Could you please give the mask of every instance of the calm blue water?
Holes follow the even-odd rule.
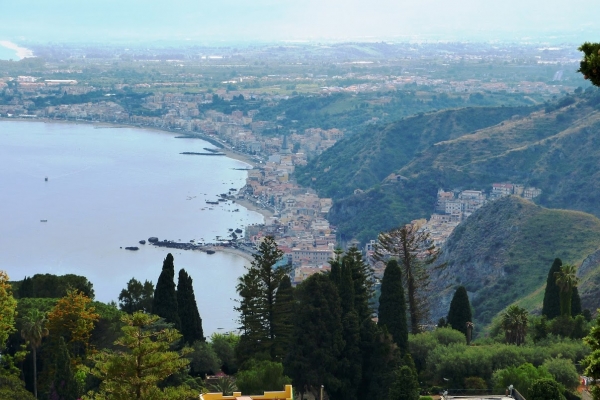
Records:
[[[246,173],[233,168],[246,168],[247,164],[223,157],[179,155],[182,151],[203,152],[203,147],[214,147],[206,142],[195,139],[175,139],[173,134],[157,131],[128,128],[109,128],[95,129],[92,125],[0,121],[0,269],[6,270],[14,281],[38,273],[66,274],[73,273],[86,276],[94,285],[97,300],[104,301],[116,300],[130,278],[157,281],[165,255],[171,250],[175,258],[176,276],[179,268],[185,268],[193,279],[196,298],[207,335],[219,328],[230,330],[235,328],[234,300],[236,279],[244,272],[245,259],[233,255],[220,253],[209,255],[198,252],[162,249],[137,243],[153,235],[163,239],[187,241],[213,241],[216,236],[227,236],[229,228],[242,228],[249,224],[262,222],[263,217],[233,204],[207,207],[206,200],[216,200],[218,194],[244,186]],[[128,246],[140,246],[137,252],[120,249]]]

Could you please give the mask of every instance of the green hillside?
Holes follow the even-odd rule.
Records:
[[[456,228],[444,247],[443,260],[447,262],[447,267],[442,271],[432,273],[432,289],[431,302],[434,306],[432,313],[434,320],[446,315],[452,295],[457,285],[464,285],[470,294],[476,322],[480,324],[489,323],[494,316],[508,305],[531,294],[544,286],[548,271],[555,257],[559,257],[566,263],[580,265],[585,258],[600,248],[600,218],[577,211],[547,209],[518,197],[510,196],[487,204]],[[584,300],[583,307],[595,310],[600,304],[599,296],[591,296]],[[541,299],[539,304],[531,301],[525,303],[532,311],[541,306]],[[585,276],[581,284],[581,292],[588,292]],[[596,269],[590,268],[585,274],[595,274]]]
[[[579,210],[600,216],[600,172],[597,167],[600,156],[600,92],[596,91],[578,97],[566,97],[554,104],[521,116],[515,115],[497,124],[465,134],[439,141],[416,153],[409,163],[395,171],[400,179],[382,179],[364,193],[350,195],[335,201],[328,218],[345,238],[355,237],[363,242],[375,238],[372,233],[388,229],[416,218],[428,217],[434,209],[436,189],[489,189],[494,182],[512,182],[540,188],[544,193],[535,201],[547,207]],[[375,174],[357,173],[347,176],[362,165],[364,161],[352,159],[340,173],[331,168],[328,178],[334,185],[340,179],[351,183],[356,176],[371,176],[370,182],[375,180]],[[369,158],[362,169],[367,171],[370,165],[394,164],[395,157],[379,152],[380,160]],[[445,115],[452,119],[465,110],[449,110],[428,115],[433,120]],[[363,147],[369,147],[368,141],[362,140]],[[502,113],[504,108],[491,109]],[[423,135],[428,137],[430,132],[424,131]],[[391,147],[393,140],[385,142]],[[320,185],[317,177],[314,186]],[[343,157],[336,162],[343,163]]]
[[[298,168],[296,176],[300,184],[311,186],[318,190],[321,195],[338,199],[351,194],[357,189],[365,190],[379,183],[392,173],[406,166],[421,152],[439,142],[455,139],[477,130],[497,124],[512,117],[526,115],[533,111],[533,107],[470,107],[472,108],[453,109],[410,117],[385,126],[372,126],[343,140],[314,160],[304,168]]]

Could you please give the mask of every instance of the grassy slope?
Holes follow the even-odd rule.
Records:
[[[547,274],[554,258],[559,257],[566,263],[579,264],[591,253],[600,248],[600,219],[588,214],[576,211],[547,209],[516,197],[507,197],[487,205],[458,227],[448,241],[443,259],[449,263],[444,271],[433,274],[432,303],[435,304],[433,317],[438,318],[445,315],[453,291],[457,285],[465,285],[472,296],[472,304],[475,310],[475,318],[478,323],[489,323],[494,315],[513,302],[523,299],[521,304],[532,310],[539,309]],[[584,307],[597,307],[598,305],[585,304]],[[584,282],[581,290],[585,290]]]

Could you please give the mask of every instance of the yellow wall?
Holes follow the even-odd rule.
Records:
[[[293,391],[291,385],[285,385],[284,391],[265,392],[263,395],[257,395],[243,396],[245,397],[249,397],[255,400],[293,400]],[[232,396],[225,396],[221,393],[208,393],[200,395],[201,400],[234,400],[238,397],[242,397],[241,392],[234,392]]]

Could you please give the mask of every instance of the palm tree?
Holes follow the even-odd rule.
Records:
[[[222,393],[226,396],[232,396],[233,392],[237,390],[235,383],[230,377],[226,376],[221,376],[208,388],[216,393]]]
[[[576,276],[576,266],[566,264],[560,267],[560,271],[555,273],[556,284],[560,290],[560,301],[561,315],[565,315],[570,316],[571,312],[571,304],[573,288],[577,286],[578,280]]]
[[[502,315],[501,327],[505,332],[505,338],[508,343],[519,345],[524,344],[528,322],[528,313],[525,309],[512,304]]]
[[[47,336],[50,332],[44,326],[47,321],[46,314],[36,309],[32,309],[23,319],[23,323],[21,331],[21,335],[29,344],[32,350],[34,383],[34,395],[37,399],[37,368],[36,351],[41,344],[43,337]]]

